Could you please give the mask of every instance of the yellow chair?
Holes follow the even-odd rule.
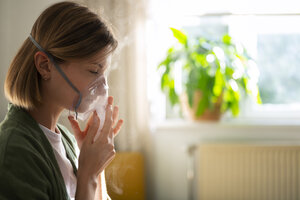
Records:
[[[108,193],[112,200],[145,200],[145,188],[144,163],[143,154],[136,152],[120,152],[116,154],[115,159],[111,163],[105,170],[106,181]]]

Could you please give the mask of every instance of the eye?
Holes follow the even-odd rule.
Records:
[[[100,74],[98,73],[100,72],[96,71],[89,70],[90,73],[98,75],[96,74]]]

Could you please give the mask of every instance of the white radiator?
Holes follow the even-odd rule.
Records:
[[[202,200],[300,200],[300,146],[272,146],[250,145],[222,144],[205,144],[199,146],[196,153],[197,179],[197,199]]]

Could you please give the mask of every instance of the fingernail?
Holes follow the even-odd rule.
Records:
[[[94,116],[98,116],[96,111],[94,111]]]
[[[108,98],[108,103],[111,104],[113,103],[113,98],[114,97],[110,96]]]

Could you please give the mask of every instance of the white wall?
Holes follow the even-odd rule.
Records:
[[[19,48],[30,32],[33,24],[39,15],[45,8],[54,3],[59,1],[57,0],[1,0],[0,3],[0,67],[0,122],[4,119],[7,109],[7,102],[4,96],[4,91],[3,89],[5,77],[6,74],[11,61],[17,52]]]

